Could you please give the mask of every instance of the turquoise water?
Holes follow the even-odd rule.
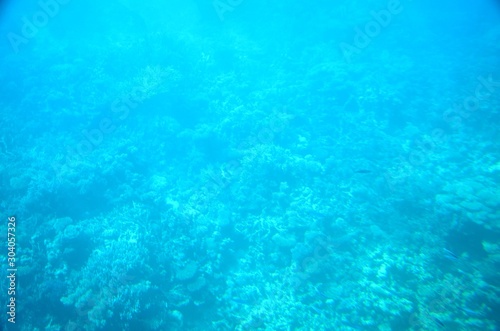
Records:
[[[0,323],[4,330],[201,330],[423,330],[500,330],[500,4],[493,1],[378,1],[320,1],[303,3],[234,0],[152,1],[107,1],[44,0],[19,3],[4,1],[0,7],[0,201],[4,243],[0,295],[4,309]]]

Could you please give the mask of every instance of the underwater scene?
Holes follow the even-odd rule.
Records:
[[[162,0],[140,1],[14,0],[0,2],[0,201],[1,233],[0,330],[41,331],[163,330],[228,331],[373,331],[500,331],[500,1],[351,0],[301,2],[252,0]]]

